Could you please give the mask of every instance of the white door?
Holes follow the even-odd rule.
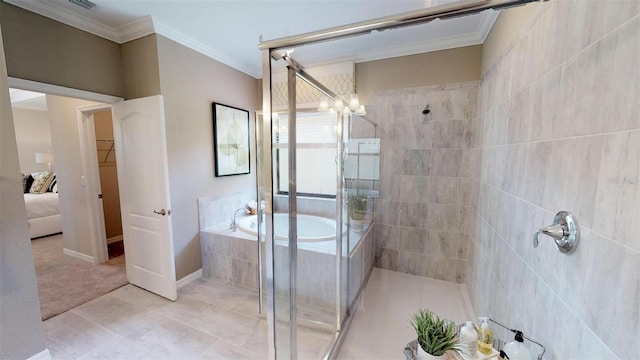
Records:
[[[169,190],[163,97],[160,95],[113,103],[114,134],[121,205],[127,276],[130,283],[172,300],[177,299]]]

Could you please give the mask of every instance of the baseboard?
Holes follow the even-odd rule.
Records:
[[[28,358],[28,360],[51,360],[52,358],[50,352],[46,347],[44,350]]]
[[[203,271],[204,270],[200,269],[196,271],[180,279],[180,280],[176,281],[176,285],[177,289],[179,289],[200,278],[203,276]]]
[[[94,258],[91,256],[75,251],[65,248],[64,247],[63,252],[63,253],[72,257],[82,260],[92,263],[94,263]]]
[[[112,237],[107,239],[107,244],[111,244],[116,242],[124,240],[123,239],[123,235],[119,235],[119,236]]]

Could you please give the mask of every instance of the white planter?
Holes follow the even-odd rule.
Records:
[[[361,233],[363,230],[364,226],[366,222],[365,219],[359,220],[355,220],[351,219],[351,230],[356,233]]]
[[[417,357],[416,355],[417,360],[443,360],[445,359],[445,355],[436,356],[426,353],[418,343],[417,350]]]

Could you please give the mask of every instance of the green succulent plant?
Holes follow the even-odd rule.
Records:
[[[416,332],[419,345],[425,352],[434,356],[442,356],[447,350],[459,351],[459,342],[456,338],[456,332],[454,323],[449,320],[442,319],[429,310],[420,310],[413,315],[409,322]]]

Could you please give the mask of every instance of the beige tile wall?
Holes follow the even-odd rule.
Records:
[[[370,116],[377,121],[381,142],[380,150],[381,164],[380,195],[376,202],[375,230],[376,252],[376,267],[460,283],[465,283],[467,250],[471,235],[471,183],[468,179],[467,163],[471,148],[475,147],[474,129],[475,125],[478,81],[377,92],[373,101],[375,109]],[[430,104],[431,112],[425,119],[422,111],[426,104]]]
[[[469,249],[467,288],[477,314],[490,316],[524,330],[548,346],[548,358],[640,358],[640,1],[569,1],[547,2],[530,25],[526,26],[506,53],[483,76],[479,92],[479,116],[478,147],[470,155],[472,211],[477,214]],[[555,213],[561,210],[573,211],[579,221],[582,237],[577,252],[568,256],[557,252],[550,238],[544,236],[538,249],[533,248],[532,239],[535,229],[550,224]]]

